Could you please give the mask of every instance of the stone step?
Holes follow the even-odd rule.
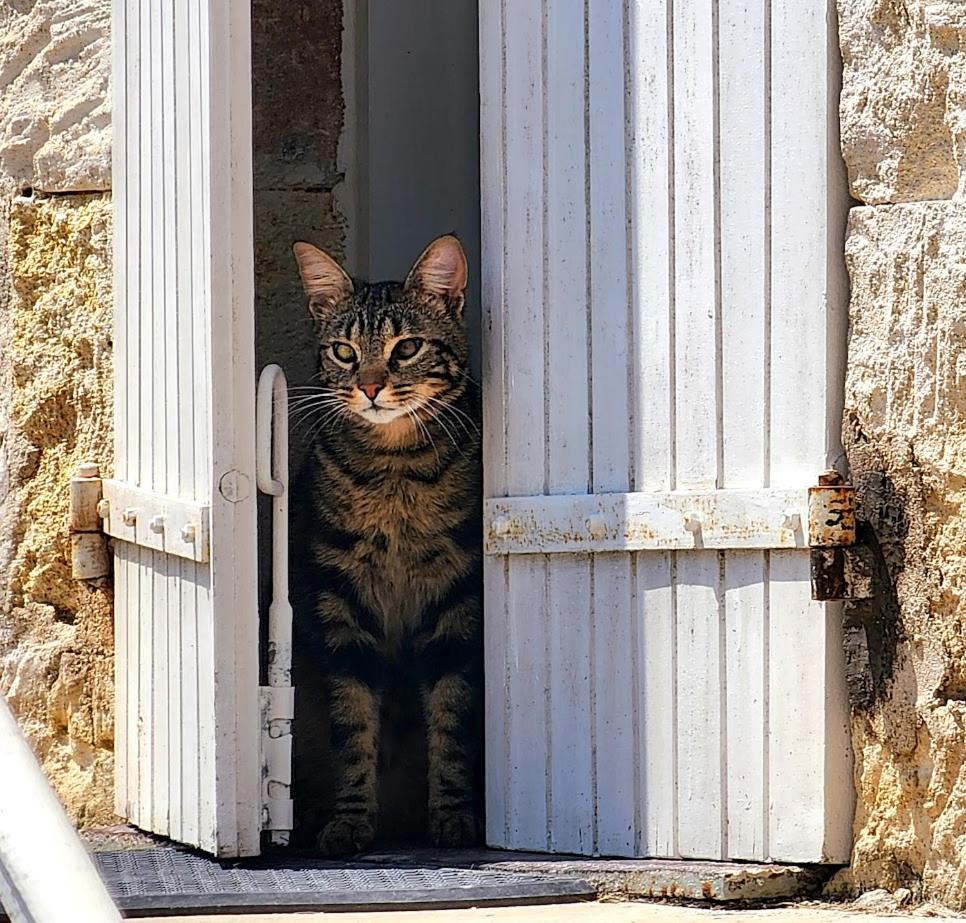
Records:
[[[485,850],[466,850],[444,851],[415,849],[377,852],[365,856],[363,861],[479,869],[525,875],[562,876],[591,883],[601,898],[622,899],[668,899],[719,903],[773,901],[817,896],[832,869],[822,867],[756,863],[650,859],[608,859]]]

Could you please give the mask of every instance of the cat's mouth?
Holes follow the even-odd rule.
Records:
[[[414,397],[410,395],[397,394],[394,388],[388,388],[372,398],[359,392],[355,393],[347,403],[350,410],[358,417],[370,424],[380,426],[393,423],[405,417],[412,418],[416,427],[433,413],[428,406],[430,398],[418,395]]]
[[[356,410],[356,413],[368,422],[382,425],[390,423],[399,418],[407,414],[407,409],[398,406],[394,407],[383,406],[377,403],[371,403],[370,406]]]

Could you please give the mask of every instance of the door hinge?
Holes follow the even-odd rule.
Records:
[[[103,531],[99,511],[102,498],[102,484],[99,467],[96,463],[86,462],[80,464],[70,482],[70,497],[68,529],[70,535],[72,576],[75,580],[100,582],[110,574],[110,564],[107,546],[107,539]]]
[[[809,541],[811,552],[811,584],[813,600],[825,601],[867,599],[873,595],[873,562],[871,549],[856,544],[855,488],[836,471],[830,470],[819,477],[819,484],[809,489]]]
[[[260,687],[261,719],[261,803],[262,829],[269,835],[272,845],[288,845],[294,819],[293,802],[291,795],[292,773],[292,723],[294,719],[294,688],[290,686]]]

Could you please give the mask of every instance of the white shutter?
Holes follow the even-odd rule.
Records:
[[[114,0],[114,154],[116,349],[116,480],[104,484],[111,511],[107,529],[115,536],[116,626],[116,810],[135,825],[224,856],[255,854],[259,849],[258,678],[256,587],[255,580],[253,282],[249,7],[229,0]]]
[[[488,842],[499,847],[618,855],[834,862],[848,859],[851,783],[838,608],[810,600],[805,491],[839,457],[845,306],[842,242],[847,196],[836,147],[837,56],[828,26],[834,5],[774,0],[631,0],[623,4],[565,0],[549,4],[481,4],[484,350],[486,449],[486,707]]]

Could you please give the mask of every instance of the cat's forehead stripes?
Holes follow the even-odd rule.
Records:
[[[408,301],[402,288],[398,283],[380,283],[372,284],[358,283],[358,291],[343,319],[341,335],[359,344],[374,345],[399,336],[420,326],[419,320]]]

